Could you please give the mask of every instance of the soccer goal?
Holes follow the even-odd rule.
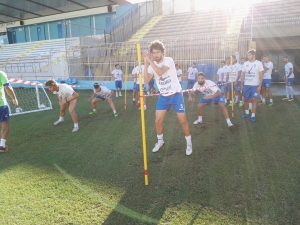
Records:
[[[16,96],[18,100],[18,107],[14,107],[14,106],[10,97],[6,94],[6,97],[8,104],[11,116],[35,112],[52,109],[52,105],[50,100],[44,88],[41,84],[34,84],[36,85],[28,84],[24,84],[10,83],[10,84],[13,88]]]

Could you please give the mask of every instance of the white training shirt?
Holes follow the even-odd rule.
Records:
[[[137,66],[133,68],[132,73],[133,76],[137,76],[133,79],[134,83],[136,83],[137,77],[138,66]]]
[[[62,98],[60,99],[66,100],[70,97],[71,97],[74,92],[73,88],[67,84],[58,84],[59,90],[58,92],[54,91],[53,94],[57,94]]]
[[[110,96],[111,90],[104,86],[99,86],[101,89],[101,91],[99,92],[96,91],[96,89],[94,89],[94,93],[98,96],[100,96],[106,98],[109,94]]]
[[[241,65],[239,63],[235,63],[237,64],[232,65],[232,70],[234,71],[232,71],[234,79],[234,83],[237,79],[239,71],[242,71]],[[238,81],[241,81],[241,75],[239,79]]]
[[[230,65],[224,65],[223,70],[224,75],[223,80],[223,82],[226,82],[227,80],[228,75],[229,77],[230,68],[231,70]]]
[[[196,78],[197,73],[198,75],[198,70],[195,66],[195,68],[191,67],[188,69],[188,79],[193,80],[197,79]]]
[[[178,80],[175,65],[173,59],[169,57],[164,57],[162,62],[158,64],[155,60],[154,64],[160,68],[162,68],[162,66],[166,66],[169,68],[162,76],[158,76],[158,75],[154,70],[151,65],[149,65],[148,70],[148,74],[153,74],[158,88],[161,93],[168,92],[177,92],[181,91],[181,86]],[[174,94],[176,93],[165,93],[167,94],[162,94],[162,96],[169,96]]]
[[[199,88],[201,89],[197,89],[201,92],[206,96],[214,95],[218,90],[220,91],[219,87],[212,81],[210,80],[205,80],[204,86],[203,84],[202,86],[197,82],[195,83],[193,87],[194,88]]]
[[[217,73],[218,77],[218,81],[220,82],[224,81],[222,80],[223,68],[222,67],[218,69]]]
[[[142,84],[144,84],[144,65],[141,65],[141,69],[142,79]],[[139,79],[139,74],[137,74],[137,79],[136,84],[140,84]],[[138,73],[138,68],[136,70]]]
[[[291,62],[287,62],[289,63],[285,64],[285,76],[287,77],[290,71],[290,69],[291,67],[293,72],[293,64]],[[290,78],[294,78],[294,74],[292,71],[292,74],[288,77]]]
[[[270,60],[268,63],[264,63],[264,67],[269,69],[264,73],[264,75],[263,79],[271,79],[272,72],[273,68],[273,64]]]
[[[115,80],[116,81],[122,81],[122,76],[123,74],[121,69],[116,70],[118,69],[116,69],[112,71],[113,76],[114,74]]]
[[[257,60],[256,60],[253,62],[248,61],[244,63],[242,72],[245,72],[245,76],[244,85],[257,86],[259,85],[260,80],[260,76],[259,72],[265,71],[264,70],[263,66],[261,62]]]
[[[179,69],[175,72],[177,72],[177,76],[180,83],[182,81],[182,77],[179,75],[182,75],[182,71],[183,70]],[[181,77],[178,77],[179,76]]]

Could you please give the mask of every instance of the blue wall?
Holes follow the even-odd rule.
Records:
[[[137,5],[139,4],[126,4],[128,5],[117,6],[116,9],[116,19],[120,18],[121,16],[125,14],[129,11],[139,6]]]

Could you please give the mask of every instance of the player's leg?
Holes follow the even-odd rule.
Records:
[[[133,95],[132,96],[133,100],[133,104],[135,104],[136,98],[136,94],[135,87],[136,83],[134,81],[133,88]]]
[[[255,115],[256,117],[257,103],[257,97],[258,95],[257,90],[257,86],[253,86],[251,87],[250,102],[252,103],[252,107],[251,122],[256,122],[256,118]]]
[[[0,149],[0,153],[4,153],[8,151],[8,146],[6,146],[6,141],[9,131],[9,111],[8,106],[1,106],[0,109],[0,120],[2,128],[1,127],[1,132]]]
[[[226,120],[228,127],[233,127],[233,125],[229,117],[228,111],[226,107],[225,106],[224,102],[220,101],[219,100],[218,104]]]
[[[166,114],[167,110],[156,110],[155,119],[156,130],[157,136],[158,141],[157,142],[152,150],[152,152],[156,152],[164,145],[163,134],[163,121]]]
[[[293,101],[295,99],[293,98],[294,92],[293,88],[294,78],[289,78],[288,81],[288,85],[290,96],[289,101]]]
[[[268,94],[270,102],[269,106],[273,106],[273,97],[270,89],[271,87],[271,79],[269,79],[269,82],[270,83],[266,84],[266,91]]]
[[[65,112],[68,106],[68,103],[67,102],[63,103],[60,102],[59,105],[60,103],[60,116],[58,121],[54,122],[54,125],[58,125],[59,123],[64,122],[64,120]]]
[[[227,103],[227,96],[228,98],[227,94],[228,90],[227,92],[228,87],[228,83],[225,84],[224,82],[224,100],[226,105]]]
[[[78,126],[78,120],[77,116],[75,112],[76,102],[77,104],[77,99],[75,99],[69,102],[69,112],[71,116],[74,123],[74,129],[71,131],[74,132],[78,131],[79,127]]]
[[[96,96],[91,102],[92,108],[93,111],[88,114],[93,114],[97,113],[96,107],[96,103],[104,99],[100,96]]]
[[[231,107],[233,103],[232,94],[233,89],[232,88],[232,82],[231,82],[227,84],[227,89],[229,96],[229,103],[231,103],[227,106]]]
[[[251,86],[245,85],[244,86],[243,94],[244,96],[244,106],[245,112],[242,117],[243,118],[245,118],[249,116],[249,102],[251,95]]]
[[[261,105],[265,105],[266,93],[266,87],[264,87],[266,86],[262,87],[262,92],[261,90],[262,95],[260,96],[262,96],[261,100],[263,101],[258,104]]]
[[[115,85],[116,97],[118,97],[118,81],[115,81]]]
[[[144,109],[145,111],[147,109],[146,104],[146,97],[143,97]],[[140,104],[140,92],[138,92],[139,98],[139,106]],[[144,91],[144,84],[142,86]],[[141,109],[140,107],[139,110]],[[141,107],[142,107],[142,106],[141,105]]]
[[[114,117],[118,117],[118,115],[116,111],[115,106],[112,100],[112,98],[108,98],[110,99],[107,99],[107,103],[108,102],[110,106],[113,111],[114,115]]]

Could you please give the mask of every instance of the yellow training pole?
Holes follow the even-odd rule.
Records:
[[[140,96],[141,118],[142,132],[143,150],[144,166],[144,170],[145,184],[147,187],[148,183],[148,169],[147,160],[146,141],[145,123],[144,108],[144,97],[142,81],[141,66],[141,49],[140,44],[137,44],[137,57],[139,65],[138,69],[139,83]]]
[[[234,100],[235,102],[234,95],[234,88],[233,81],[234,79],[232,77],[233,73],[231,72],[233,72],[232,69],[233,71],[232,64],[232,55],[230,58],[231,70],[230,74],[231,86],[232,103],[232,117],[234,117]]]
[[[125,97],[124,102],[124,108],[126,111],[126,103],[127,95],[126,97],[127,91],[127,85],[128,71],[128,62],[126,61],[125,76],[125,95],[124,99]]]

